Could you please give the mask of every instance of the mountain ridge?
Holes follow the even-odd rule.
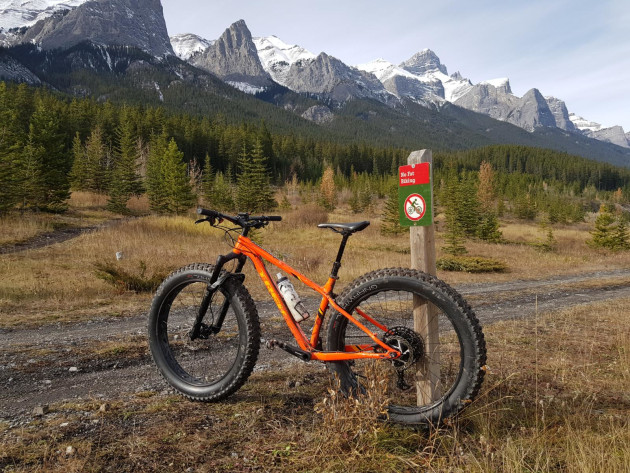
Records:
[[[169,50],[164,54],[130,35],[132,46],[149,54],[158,61],[143,59],[126,46],[114,48],[91,34],[64,25],[73,25],[93,7],[108,3],[130,7],[125,16],[130,25],[147,7],[164,21],[160,1],[118,0],[91,0],[67,13],[58,13],[19,34],[23,37],[44,38],[38,44],[45,52],[36,54],[32,48],[10,49],[0,53],[0,77],[33,83],[41,82],[70,93],[93,94],[101,87],[91,87],[78,71],[110,75],[109,81],[132,78],[124,87],[140,87],[142,96],[168,104],[182,103],[194,110],[203,110],[204,105],[195,105],[195,99],[172,101],[171,89],[184,87],[187,91],[200,84],[209,84],[214,78],[250,94],[253,100],[263,100],[329,130],[344,128],[343,134],[369,140],[375,134],[391,137],[391,143],[424,143],[456,149],[463,146],[513,142],[562,150],[628,165],[630,154],[618,152],[617,145],[606,146],[590,143],[590,138],[597,137],[623,145],[629,138],[620,127],[611,133],[594,130],[589,138],[575,131],[575,125],[562,100],[543,96],[537,89],[532,89],[521,98],[513,96],[508,79],[490,80],[474,85],[457,72],[449,76],[447,68],[432,50],[423,50],[397,66],[383,60],[372,71],[348,65],[324,52],[316,55],[298,46],[285,43],[276,37],[253,38],[243,19],[234,23],[213,43],[191,35],[189,45],[177,54],[196,48],[188,57],[189,66],[199,68],[195,73],[179,64],[164,27],[158,36],[167,38]],[[47,46],[43,40],[63,36],[69,31],[79,31],[72,41],[61,41],[62,49]],[[481,111],[505,123],[464,113],[465,107],[477,113]],[[112,34],[111,16],[101,15],[100,24]],[[516,132],[510,125],[515,123],[532,135]],[[237,94],[230,100],[241,101],[245,98]],[[426,140],[426,133],[435,135],[436,139]],[[169,79],[161,81],[154,78],[167,75]],[[585,150],[576,153],[576,143]],[[109,92],[105,97],[118,96]]]

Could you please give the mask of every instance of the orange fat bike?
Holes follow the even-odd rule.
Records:
[[[278,216],[251,216],[245,212],[232,217],[212,210],[197,209],[203,218],[196,223],[208,222],[232,235],[233,249],[229,254],[219,256],[215,264],[195,263],[176,270],[165,279],[158,289],[151,307],[148,324],[150,349],[154,360],[165,379],[175,390],[192,400],[219,401],[237,391],[245,382],[255,366],[261,342],[261,332],[257,309],[244,284],[243,268],[249,258],[275,302],[295,340],[295,344],[274,340],[267,340],[268,347],[276,346],[305,361],[317,360],[326,363],[339,381],[340,388],[345,394],[359,396],[375,385],[367,380],[376,375],[381,387],[385,384],[389,421],[407,424],[436,423],[459,412],[476,397],[483,379],[486,356],[485,341],[479,322],[471,308],[456,291],[437,278],[417,270],[398,268],[381,269],[368,273],[351,282],[338,296],[333,292],[345,247],[350,236],[366,228],[370,222],[320,224],[319,228],[328,228],[341,235],[341,243],[328,280],[322,287],[257,245],[247,236],[250,231],[282,219]],[[287,301],[268,272],[265,262],[296,278],[322,297],[309,338],[294,317]],[[430,340],[413,313],[423,306],[430,308],[434,331]],[[234,259],[236,263],[233,271],[226,271],[223,266]],[[325,341],[322,341],[321,332],[329,310]]]

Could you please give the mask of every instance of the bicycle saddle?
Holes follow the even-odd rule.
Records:
[[[329,228],[338,233],[347,233],[351,234],[360,231],[364,229],[371,224],[369,221],[360,221],[362,222],[346,223],[327,223],[319,224],[317,228]]]

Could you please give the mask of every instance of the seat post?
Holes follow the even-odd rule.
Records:
[[[335,262],[333,263],[332,270],[330,276],[333,279],[338,279],[338,272],[341,266],[341,261],[346,245],[348,239],[352,232],[348,232],[344,231],[345,232],[338,232],[342,234],[342,239]]]

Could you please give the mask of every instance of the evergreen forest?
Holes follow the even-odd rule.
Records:
[[[322,137],[273,131],[261,120],[236,124],[219,113],[203,117],[174,112],[158,106],[123,105],[86,98],[71,98],[45,89],[0,82],[0,211],[25,210],[63,212],[72,189],[108,194],[108,209],[121,213],[127,212],[126,203],[131,196],[147,193],[153,211],[160,213],[180,213],[201,202],[225,210],[267,210],[280,204],[273,195],[288,182],[301,186],[307,199],[318,201],[327,210],[335,207],[335,192],[347,188],[352,194],[350,205],[353,211],[369,210],[376,199],[390,197],[396,184],[397,167],[405,163],[410,150],[360,141],[350,143],[332,140],[324,131]],[[480,212],[486,205],[499,217],[508,211],[518,218],[533,219],[543,215],[550,223],[581,221],[587,211],[597,211],[602,202],[626,204],[630,190],[630,170],[552,150],[512,145],[495,145],[462,151],[435,152],[434,179],[438,205],[472,206]],[[465,201],[467,195],[479,199],[481,170],[485,163],[492,172],[491,203]],[[252,200],[252,189],[259,198]]]

